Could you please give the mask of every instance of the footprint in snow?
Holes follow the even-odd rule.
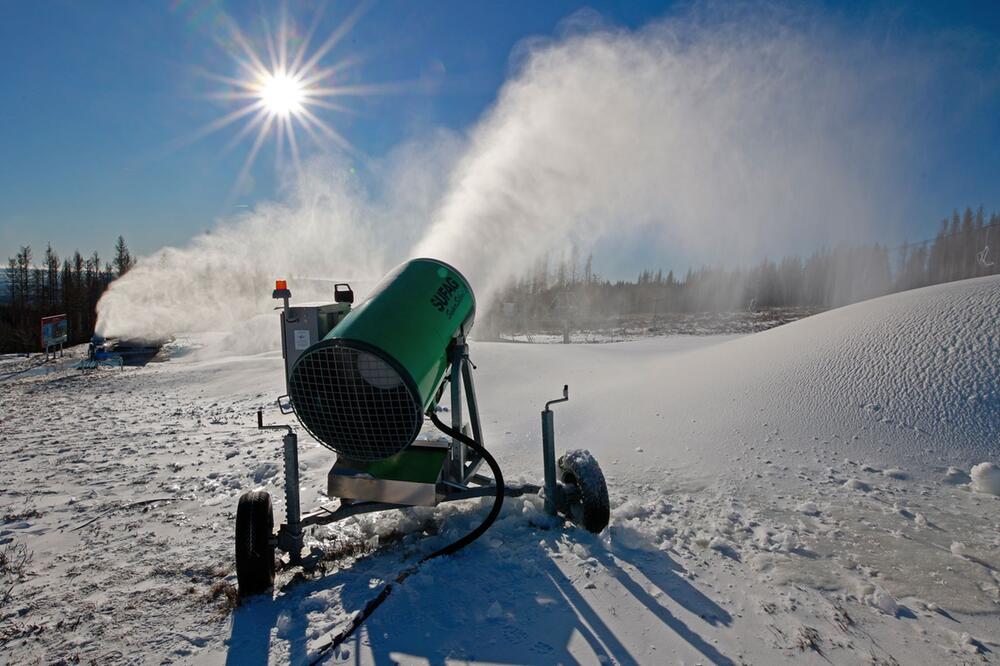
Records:
[[[525,631],[513,626],[508,626],[503,631],[504,636],[510,643],[519,643],[525,641],[528,637]]]

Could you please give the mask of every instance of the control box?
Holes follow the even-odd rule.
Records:
[[[294,364],[304,351],[324,338],[350,310],[352,304],[345,302],[324,304],[312,304],[289,306],[280,313],[282,325],[282,351],[285,367],[286,385]]]

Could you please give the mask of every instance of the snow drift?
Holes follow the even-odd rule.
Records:
[[[845,457],[893,468],[892,475],[944,473],[951,464],[965,468],[1000,457],[1000,344],[995,331],[1000,315],[1000,279],[988,277],[900,293],[837,309],[771,330],[686,353],[664,355],[656,351],[660,341],[648,340],[619,346],[505,345],[477,345],[484,405],[505,407],[500,423],[512,418],[529,428],[538,403],[564,381],[570,383],[572,398],[557,419],[563,443],[586,443],[603,460],[631,458],[638,474],[649,468],[682,468],[709,476],[743,472],[769,464],[841,463]],[[510,386],[511,382],[526,385],[514,403],[491,394],[493,385]],[[552,386],[538,385],[542,367]]]

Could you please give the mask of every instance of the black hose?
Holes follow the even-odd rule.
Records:
[[[448,426],[442,422],[432,408],[428,412],[428,416],[437,428],[445,434],[465,444],[482,456],[494,475],[496,493],[493,505],[489,514],[475,529],[454,542],[421,558],[417,564],[404,570],[390,583],[385,586],[375,598],[371,599],[359,613],[355,615],[350,624],[333,638],[330,643],[320,647],[310,665],[318,664],[327,652],[335,649],[347,640],[390,595],[395,584],[401,584],[411,575],[417,572],[423,563],[440,556],[453,554],[476,540],[489,529],[501,512],[504,498],[505,488],[502,472],[497,462],[484,446],[463,433]]]
[[[481,455],[493,473],[496,489],[495,499],[490,512],[484,521],[475,529],[460,539],[423,558],[421,563],[441,555],[451,554],[470,544],[485,533],[496,519],[501,511],[504,498],[505,486],[501,469],[496,461],[486,448],[472,438],[444,424],[437,416],[432,407],[428,414],[435,426],[445,434],[464,443]]]

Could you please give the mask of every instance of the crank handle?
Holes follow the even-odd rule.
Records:
[[[545,411],[550,411],[550,405],[568,401],[569,397],[568,384],[563,386],[563,397],[560,399],[556,399],[549,401],[545,404]]]
[[[291,426],[286,424],[282,425],[277,424],[269,425],[265,425],[263,422],[263,411],[262,407],[258,407],[257,414],[257,425],[258,429],[287,429],[289,435],[295,434]]]

